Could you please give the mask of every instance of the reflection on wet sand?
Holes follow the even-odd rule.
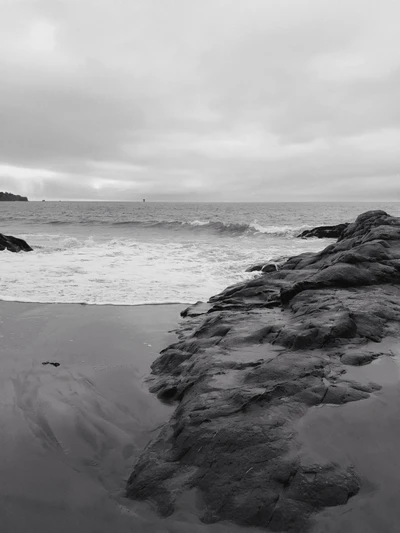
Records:
[[[399,410],[400,400],[400,346],[390,338],[384,340],[379,347],[393,355],[384,355],[369,365],[358,367],[349,367],[345,377],[363,383],[374,381],[383,388],[365,400],[349,403],[340,407],[327,405],[310,409],[301,421],[299,429],[304,452],[306,456],[322,460],[354,465],[362,480],[362,489],[349,503],[344,511],[341,507],[327,509],[315,517],[312,533],[340,533],[345,531],[357,533],[392,533],[397,529],[399,521],[398,494],[400,493],[400,460],[399,456],[400,440]]]
[[[229,524],[206,526],[192,515],[190,494],[176,514],[168,520],[161,519],[148,504],[133,502],[124,497],[125,483],[140,452],[172,413],[173,407],[164,405],[148,391],[142,379],[149,373],[150,365],[161,349],[174,341],[175,336],[168,332],[176,327],[182,306],[100,307],[73,305],[45,305],[14,303],[2,303],[0,307],[0,480],[0,516],[2,533],[25,533],[29,531],[44,533],[123,533],[127,532],[176,533],[228,533],[242,530]],[[57,362],[59,366],[41,364],[46,361]]]

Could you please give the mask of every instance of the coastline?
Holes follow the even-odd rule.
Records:
[[[0,303],[13,303],[33,305],[66,306],[71,306],[69,305],[78,306],[101,307],[133,307],[133,308],[150,306],[179,306],[185,308],[191,305],[189,302],[169,301],[149,302],[140,302],[135,304],[119,302],[110,302],[98,303],[81,301],[83,302],[69,301],[64,302],[44,301],[38,301],[12,297],[0,297]]]
[[[336,533],[343,530],[377,532],[369,526],[382,520],[391,532],[398,522],[395,504],[379,484],[385,483],[385,474],[373,477],[370,464],[376,452],[369,442],[357,442],[358,436],[339,439],[330,431],[324,441],[327,445],[324,451],[315,441],[331,423],[344,437],[357,419],[360,435],[370,435],[367,404],[373,406],[372,424],[379,421],[379,402],[390,402],[390,419],[396,420],[399,371],[391,390],[376,368],[391,357],[396,370],[398,363],[392,349],[398,346],[400,310],[400,219],[376,210],[360,215],[333,244],[316,254],[307,253],[291,258],[277,269],[253,280],[230,287],[210,300],[208,306],[190,306],[175,343],[164,349],[152,366],[154,381],[151,388],[161,399],[177,403],[173,416],[142,454],[128,481],[127,496],[135,500],[152,500],[163,517],[173,516],[183,500],[195,500],[198,518],[209,525],[227,519],[241,525],[265,528],[269,531],[308,531]],[[400,441],[400,434],[387,423],[382,433],[370,440],[384,450],[386,441],[390,442],[390,453],[376,459],[383,472],[389,469]],[[395,473],[389,476],[389,487],[397,491],[400,468],[396,461]],[[375,498],[369,514],[370,521],[362,514],[370,497]],[[368,365],[370,379],[365,380],[357,367]],[[386,514],[384,518],[379,506],[383,501]],[[357,445],[361,453],[356,461]],[[342,419],[334,420],[338,411]]]
[[[390,496],[400,490],[398,452],[400,433],[396,429],[400,383],[398,339],[400,267],[400,220],[380,212],[362,214],[335,243],[316,254],[308,253],[292,257],[257,278],[229,287],[204,305],[147,304],[134,306],[0,302],[1,339],[0,348],[0,421],[2,425],[0,471],[5,483],[0,497],[5,504],[4,532],[23,533],[28,526],[41,532],[76,531],[147,531],[218,533],[272,531],[335,533],[345,530],[375,532],[381,522],[390,532],[397,523],[396,499]]]
[[[249,278],[246,268],[255,263],[289,257],[307,251],[318,251],[329,242],[323,243],[316,239],[299,239],[295,236],[304,228],[350,220],[368,207],[341,205],[293,204],[290,208],[282,204],[223,204],[219,205],[146,204],[146,209],[142,205],[95,203],[39,203],[9,205],[1,214],[3,228],[6,233],[24,238],[34,250],[30,255],[5,253],[2,257],[2,276],[0,282],[0,295],[12,299],[40,302],[132,304],[154,302],[193,302],[207,299],[232,284]],[[398,213],[398,207],[383,206]]]

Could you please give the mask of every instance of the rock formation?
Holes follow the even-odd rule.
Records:
[[[275,271],[279,269],[279,264],[276,262],[268,262],[266,263],[259,263],[251,266],[246,269],[246,272],[252,272],[256,271],[267,272],[271,272]]]
[[[246,269],[246,272],[253,272],[257,271],[268,272],[272,272],[278,270],[281,266],[287,259],[287,256],[285,257],[282,256],[272,261],[273,260],[270,260],[254,264],[250,266]]]
[[[17,238],[12,236],[7,236],[0,233],[0,251],[9,250],[7,251],[16,252],[24,251],[27,252],[32,251],[32,248],[22,239]]]
[[[305,230],[296,237],[300,238],[329,238],[336,239],[340,238],[343,233],[349,225],[348,223],[339,224],[334,226],[321,226],[306,230]]]
[[[128,481],[127,494],[130,498],[153,501],[162,515],[171,515],[180,497],[189,492],[197,498],[199,517],[206,522],[230,520],[242,525],[264,527],[271,531],[305,532],[311,516],[326,507],[346,504],[359,490],[362,482],[352,466],[317,462],[301,452],[296,428],[299,420],[310,407],[325,404],[340,404],[362,400],[380,389],[375,383],[362,384],[346,379],[345,366],[367,364],[382,354],[378,344],[385,335],[400,337],[400,220],[381,211],[371,211],[359,216],[356,221],[346,227],[337,241],[318,253],[306,253],[291,258],[276,269],[234,286],[211,298],[208,304],[198,304],[182,313],[185,317],[176,343],[163,350],[152,366],[151,390],[164,401],[177,402],[175,413],[156,438],[143,453]]]
[[[23,196],[17,195],[7,192],[0,192],[0,201],[28,201],[28,198]]]

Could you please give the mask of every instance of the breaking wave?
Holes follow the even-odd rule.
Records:
[[[249,224],[245,223],[225,223],[220,221],[200,220],[196,220],[188,222],[172,221],[138,221],[134,220],[126,221],[109,222],[94,220],[85,220],[78,223],[80,225],[89,226],[104,225],[129,228],[167,230],[177,232],[182,231],[205,232],[210,232],[227,236],[254,235],[264,235],[286,237],[290,238],[295,237],[303,230],[310,226],[263,226],[255,221]],[[63,221],[49,221],[45,224],[52,225],[62,225],[67,223]]]
[[[219,221],[209,221],[195,220],[190,222],[169,221],[143,222],[134,221],[113,223],[114,225],[133,226],[137,226],[147,228],[172,230],[177,231],[183,230],[199,232],[209,231],[215,234],[222,234],[227,236],[254,235],[265,235],[287,237],[296,237],[306,226],[297,227],[289,226],[262,226],[255,221],[249,224],[243,223],[226,223]]]

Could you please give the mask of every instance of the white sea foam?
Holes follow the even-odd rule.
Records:
[[[214,250],[188,243],[153,243],[126,241],[115,239],[104,242],[97,242],[91,238],[81,240],[71,237],[52,242],[48,245],[28,254],[13,254],[7,251],[2,254],[2,273],[0,283],[0,298],[10,300],[45,302],[82,302],[92,304],[128,304],[190,302],[206,298],[220,290],[228,283],[233,283],[246,278],[242,265],[246,264],[246,256],[233,257],[230,249],[220,250],[217,258]]]
[[[299,234],[305,229],[306,229],[312,226],[263,226],[255,221],[248,225],[257,233],[267,234],[271,235],[280,236],[295,237]]]
[[[2,204],[0,220],[4,233],[25,238],[35,252],[16,254],[1,251],[0,299],[42,302],[77,302],[95,304],[118,304],[133,305],[151,303],[193,302],[197,300],[205,300],[232,284],[257,274],[249,274],[244,271],[251,265],[310,251],[318,251],[332,241],[296,239],[297,234],[308,227],[354,220],[361,211],[380,208],[395,214],[400,210],[399,204],[360,205],[340,204],[208,203],[188,204],[183,203],[45,202]]]
[[[3,251],[1,258],[0,299],[7,300],[50,303],[49,302],[126,305],[134,305],[156,303],[188,303],[207,299],[230,285],[254,276],[244,271],[248,266],[260,261],[267,261],[283,255],[290,255],[309,249],[319,249],[322,244],[291,239],[271,239],[266,247],[260,247],[254,239],[241,238],[239,247],[237,241],[230,238],[167,241],[163,238],[146,240],[130,237],[114,236],[108,237],[41,233],[22,236],[34,247],[34,252],[16,254]]]
[[[210,224],[210,222],[209,220],[205,221],[197,220],[195,220],[188,223],[193,226],[205,226],[209,224]]]

